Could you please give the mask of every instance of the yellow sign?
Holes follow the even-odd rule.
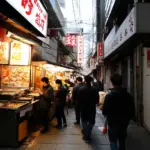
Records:
[[[9,58],[9,43],[7,42],[0,42],[0,64],[8,64]]]
[[[31,53],[31,46],[21,42],[17,41],[13,41],[11,44],[11,49],[10,60],[10,64],[13,65],[29,65],[31,57],[30,55]]]

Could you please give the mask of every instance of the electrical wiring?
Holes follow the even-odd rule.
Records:
[[[77,29],[78,28],[77,25],[76,15],[75,12],[74,1],[72,0],[72,4],[74,17],[76,28]]]

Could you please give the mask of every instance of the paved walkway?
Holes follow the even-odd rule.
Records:
[[[100,111],[97,111],[96,122],[92,134],[92,141],[91,145],[87,144],[82,140],[82,136],[80,127],[76,126],[73,125],[75,116],[73,110],[69,110],[69,115],[67,116],[68,126],[69,127],[59,130],[52,128],[51,127],[49,132],[45,134],[40,134],[40,132],[38,132],[32,137],[27,140],[26,141],[21,147],[17,149],[7,148],[0,148],[0,150],[110,150],[108,138],[101,133],[101,129],[99,128],[103,127],[103,125],[104,119]],[[150,150],[150,136],[147,131],[143,128],[136,125],[137,124],[132,123],[129,127],[128,131],[127,146],[127,150]]]
[[[96,117],[96,123],[93,130],[92,137],[92,143],[91,145],[87,144],[82,140],[82,136],[80,127],[76,126],[74,126],[74,119],[75,117],[74,112],[73,110],[69,110],[69,114],[67,117],[68,127],[60,130],[54,129],[56,128],[51,128],[49,132],[47,133],[36,137],[35,140],[24,150],[110,150],[109,145],[109,143],[106,136],[103,135],[100,130],[99,127],[103,127],[103,124],[101,119],[98,114]]]

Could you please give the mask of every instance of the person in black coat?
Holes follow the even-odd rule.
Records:
[[[62,82],[62,81],[58,79],[57,81],[56,79],[56,83],[58,87],[58,89],[55,95],[56,110],[57,126],[55,127],[60,128],[62,128],[62,126],[67,127],[67,124],[65,115],[64,110],[66,102],[67,90],[63,87]],[[62,123],[63,120],[63,125]]]
[[[42,123],[44,127],[44,129],[40,132],[44,132],[43,133],[48,131],[49,125],[49,110],[51,106],[51,102],[53,101],[54,96],[54,92],[52,87],[49,83],[49,79],[47,77],[43,77],[41,80],[43,85],[43,88],[41,94],[40,103],[39,101],[40,107],[40,114]]]
[[[72,94],[72,99],[75,109],[76,118],[76,122],[73,124],[78,125],[80,125],[80,119],[81,107],[80,102],[78,98],[78,93],[79,89],[83,86],[83,83],[81,82],[83,82],[81,77],[77,77],[76,80],[77,83],[76,86],[74,86]]]
[[[90,76],[85,76],[85,85],[80,88],[78,94],[79,101],[81,102],[81,117],[83,129],[83,134],[84,134],[83,138],[85,141],[86,142],[90,142],[91,138],[91,132],[93,127],[95,123],[96,113],[96,104],[97,104],[99,100],[99,96],[96,90],[96,89],[91,86],[91,82],[92,80]]]
[[[126,91],[126,89],[121,87],[122,83],[122,79],[121,75],[117,74],[113,75],[112,75],[110,79],[113,86],[113,87],[114,88],[110,89],[110,93],[106,95],[104,102],[102,113],[107,118],[108,126],[108,134],[110,142],[111,150],[125,150],[125,140],[127,133],[127,128],[129,124],[129,122],[134,116],[134,104],[132,96]],[[117,145],[117,144],[119,141],[119,149]]]

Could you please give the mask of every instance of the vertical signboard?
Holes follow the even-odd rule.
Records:
[[[78,41],[77,44],[77,53],[78,51],[77,60],[78,64],[81,64],[81,66],[84,62],[84,40],[83,36],[78,36],[77,41]]]
[[[98,42],[97,46],[98,50],[98,55],[99,57],[103,57],[103,53],[102,42]]]
[[[66,35],[65,40],[65,42],[66,46],[75,47],[76,47],[76,35]]]
[[[147,68],[150,68],[150,49],[148,49],[147,52]]]
[[[9,43],[7,42],[0,42],[0,64],[8,64],[9,60]]]

